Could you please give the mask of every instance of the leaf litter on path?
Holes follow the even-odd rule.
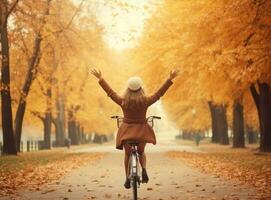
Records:
[[[216,153],[212,152],[206,153],[194,153],[188,152],[172,151],[167,153],[168,156],[176,159],[180,159],[192,166],[199,169],[204,172],[214,174],[218,178],[222,177],[231,180],[236,181],[236,186],[244,184],[247,184],[252,186],[258,191],[257,195],[259,199],[270,198],[271,194],[271,172],[269,167],[266,166],[271,166],[271,155],[258,156],[248,151],[236,151],[232,150],[232,152],[228,151]],[[236,187],[237,191],[240,187]],[[211,191],[215,193],[215,190]],[[215,185],[212,187],[216,187]]]
[[[96,153],[84,153],[78,154],[55,152],[42,152],[22,154],[17,157],[4,157],[0,165],[1,168],[0,173],[0,196],[10,196],[15,195],[17,190],[27,187],[32,191],[35,190],[39,191],[41,186],[47,183],[55,182],[59,184],[58,180],[66,174],[77,168],[100,158],[104,154]],[[45,194],[52,191],[44,191],[44,195]]]

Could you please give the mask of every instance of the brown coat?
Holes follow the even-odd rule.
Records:
[[[150,125],[146,121],[146,116],[147,108],[161,98],[171,85],[172,85],[172,81],[170,79],[166,80],[160,89],[152,95],[146,98],[145,106],[138,110],[130,110],[123,108],[122,104],[123,98],[116,93],[108,84],[103,78],[99,82],[100,85],[111,99],[121,107],[124,115],[123,123],[121,125],[118,131],[116,141],[116,149],[123,149],[123,142],[127,140],[135,140],[140,142],[156,144],[156,139],[155,134],[153,130]]]

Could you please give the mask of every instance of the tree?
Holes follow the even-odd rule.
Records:
[[[15,121],[15,131],[20,137],[18,137],[18,145],[21,135],[23,122],[26,109],[27,97],[28,97],[34,82],[39,76],[43,76],[44,82],[46,86],[42,93],[46,98],[46,110],[44,114],[40,113],[39,118],[44,115],[42,118],[46,119],[43,124],[47,126],[44,128],[46,137],[45,144],[49,148],[50,129],[52,120],[52,86],[57,79],[53,78],[57,70],[57,66],[60,58],[55,55],[56,48],[59,48],[56,44],[67,41],[59,39],[59,36],[66,36],[64,32],[68,30],[74,25],[73,21],[75,17],[80,9],[76,7],[70,2],[62,3],[64,2],[56,2],[52,3],[48,0],[40,2],[36,2],[36,4],[31,4],[31,2],[25,1],[21,8],[20,12],[17,17],[17,25],[29,29],[28,35],[21,33],[23,42],[23,52],[28,60],[26,76],[18,98],[19,98]],[[60,146],[64,145],[65,118],[63,118],[65,110],[58,98],[56,102],[57,109],[63,112],[58,112],[58,117],[54,121],[57,126],[57,143]],[[34,37],[33,51],[31,51],[25,46],[25,40],[28,36],[30,38]],[[60,13],[60,11],[69,13],[69,17],[65,16],[65,20]],[[66,51],[68,45],[72,45],[68,42],[64,48]],[[25,20],[30,17],[34,22]],[[55,15],[50,15],[50,9],[54,14]],[[27,8],[31,14],[32,15],[27,14]],[[62,5],[63,11],[58,5]],[[50,59],[51,61],[44,62]],[[21,87],[19,82],[19,87]],[[48,66],[41,66],[46,65]]]
[[[15,135],[16,135],[17,149],[19,152],[20,148],[23,121],[26,107],[26,99],[28,95],[33,81],[36,77],[37,73],[37,69],[40,62],[41,56],[41,50],[42,34],[42,30],[46,23],[46,18],[50,13],[50,6],[51,0],[46,0],[45,5],[44,11],[43,11],[41,19],[39,19],[41,24],[36,33],[35,32],[34,42],[32,54],[29,59],[27,69],[27,73],[21,91],[21,93],[15,117],[14,126]]]
[[[10,15],[18,4],[18,0],[12,1],[11,2],[4,0],[0,2],[0,17],[1,49],[1,59],[2,63],[1,72],[1,107],[2,119],[3,141],[3,150],[4,154],[12,154],[16,155],[17,153],[16,144],[13,129],[12,107],[11,103],[10,84],[10,58],[9,49],[8,26],[8,19]]]

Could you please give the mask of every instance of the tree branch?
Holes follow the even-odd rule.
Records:
[[[17,5],[19,1],[20,0],[15,0],[11,6],[7,13],[7,17],[11,14]]]
[[[43,121],[45,120],[45,117],[41,116],[43,115],[43,113],[35,111],[30,111],[31,113],[32,114],[37,117]]]
[[[65,25],[60,24],[60,26],[59,30],[54,31],[50,33],[49,34],[44,36],[43,38],[49,37],[51,33],[52,34],[57,34],[61,33],[70,28],[71,25],[77,15],[81,9],[85,0],[82,0],[79,5],[77,9],[75,11],[72,17],[69,22]]]
[[[47,95],[45,87],[43,87],[43,85],[39,79],[37,78],[36,80],[40,88],[43,95],[46,96]]]
[[[243,42],[244,46],[246,47],[249,43],[253,36],[254,36],[255,32],[252,32],[252,33],[248,35],[248,36]]]
[[[33,69],[33,75],[32,80],[34,80],[37,76],[38,72],[38,68],[42,55],[42,54],[40,51],[37,57],[36,62]]]

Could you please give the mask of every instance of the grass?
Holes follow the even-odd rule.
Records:
[[[27,153],[22,153],[17,156],[1,156],[0,159],[0,174],[3,173],[12,173],[23,169],[28,166],[37,166],[44,165],[58,161],[64,160],[80,155],[77,153],[68,153],[64,151],[57,150],[53,150],[51,151],[43,151]]]

